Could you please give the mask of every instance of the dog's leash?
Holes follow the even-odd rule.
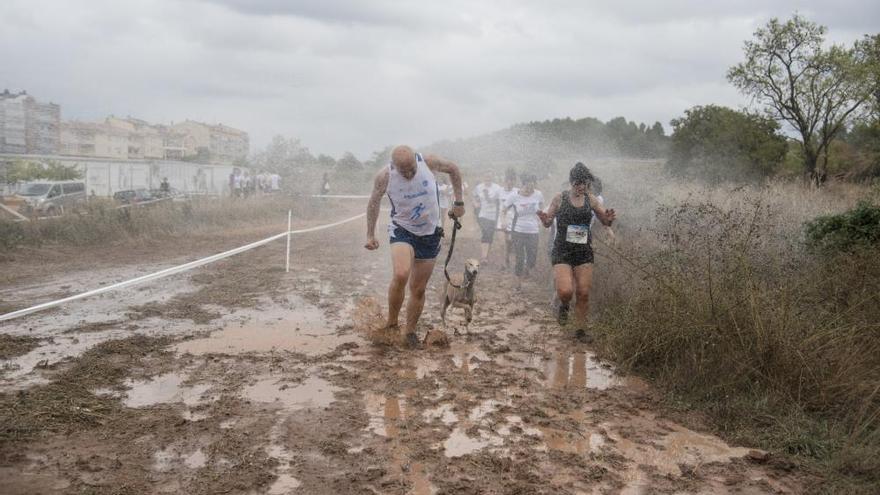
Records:
[[[456,232],[462,227],[460,222],[458,218],[451,214],[450,211],[450,216],[453,220],[453,228],[448,251],[444,266],[444,273],[447,280],[450,285],[457,289],[462,287],[452,282],[448,272],[447,268],[452,256],[454,248],[456,236]]]

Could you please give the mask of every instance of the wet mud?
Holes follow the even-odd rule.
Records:
[[[353,225],[316,237],[298,237],[290,275],[277,268],[284,255],[280,245],[261,248],[229,265],[221,264],[169,281],[164,288],[174,296],[144,295],[134,311],[123,297],[101,302],[102,318],[48,324],[48,316],[29,317],[15,327],[0,326],[4,334],[34,333],[33,347],[1,359],[17,368],[2,375],[2,401],[7,419],[30,414],[34,421],[17,420],[4,426],[0,440],[0,471],[6,493],[150,493],[325,494],[348,493],[421,494],[535,493],[562,494],[733,493],[798,493],[803,491],[803,476],[756,461],[748,446],[732,446],[710,434],[674,422],[664,414],[650,385],[635,377],[624,376],[560,329],[551,316],[547,280],[530,280],[518,288],[514,276],[495,265],[482,268],[477,283],[478,302],[469,332],[453,335],[464,316],[452,310],[448,329],[441,326],[439,312],[442,266],[432,277],[419,336],[434,336],[415,351],[399,346],[399,331],[384,331],[383,303],[389,275],[388,248],[367,254],[360,245],[362,225]],[[479,249],[471,233],[464,230],[451,267]],[[89,300],[64,310],[79,315],[87,312]],[[74,348],[61,353],[59,341]]]

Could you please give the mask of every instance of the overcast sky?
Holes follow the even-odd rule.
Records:
[[[252,149],[264,146],[275,133],[301,139],[313,152],[338,156],[350,150],[363,160],[385,145],[403,143],[417,145],[491,132],[518,122],[565,117],[596,117],[604,121],[620,115],[638,122],[660,121],[668,131],[670,121],[692,105],[713,103],[739,107],[748,103],[725,80],[726,69],[742,59],[742,42],[771,17],[789,18],[794,11],[829,27],[829,39],[848,43],[864,34],[880,31],[880,2],[873,0],[771,1],[605,1],[447,0],[443,2],[376,0],[3,0],[0,10],[0,89],[25,90],[39,99],[60,103],[64,119],[99,120],[109,114],[128,115],[159,123],[191,119],[234,126],[251,133]]]

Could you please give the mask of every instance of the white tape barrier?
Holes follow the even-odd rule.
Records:
[[[314,232],[338,226],[355,220],[364,217],[365,213],[361,214],[333,223],[281,233],[259,241],[227,251],[184,264],[94,290],[57,300],[37,305],[5,314],[0,315],[0,322],[9,320],[77,300],[111,291],[162,278],[187,271],[261,246],[290,235]]]
[[[5,211],[6,211],[15,217],[16,217],[16,221],[26,221],[29,219],[28,218],[16,211],[6,205],[2,203],[0,203],[0,208],[1,208]]]
[[[316,198],[321,198],[342,199],[368,199],[372,196],[368,195],[312,195],[309,197]]]

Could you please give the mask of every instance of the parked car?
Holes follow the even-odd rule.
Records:
[[[113,199],[123,204],[135,204],[155,200],[155,196],[147,189],[136,189],[132,190],[125,190],[114,193]]]
[[[87,200],[85,185],[84,181],[37,181],[24,184],[15,195],[22,200],[19,210],[22,214],[33,216],[55,216],[74,209]]]
[[[149,191],[153,197],[157,199],[166,198],[170,198],[175,201],[181,201],[186,200],[188,195],[182,191],[172,187],[169,187],[167,191],[164,191],[160,189],[152,189]]]

